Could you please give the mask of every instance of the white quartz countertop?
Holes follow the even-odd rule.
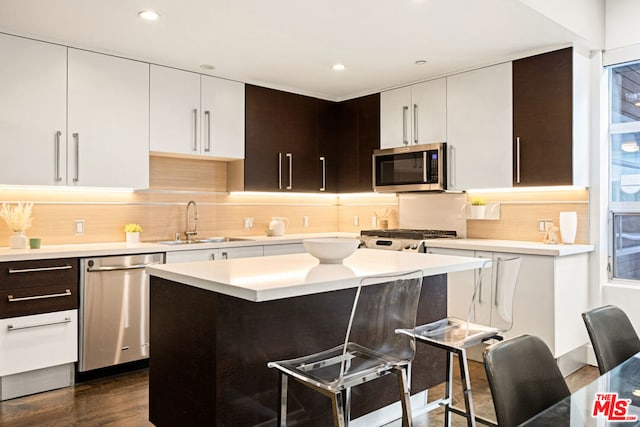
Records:
[[[523,241],[480,239],[433,239],[426,242],[426,247],[471,250],[501,252],[506,252],[524,254],[552,256],[567,256],[591,252],[595,249],[593,245],[577,244],[546,244],[539,242]]]
[[[44,245],[39,249],[10,249],[6,247],[0,247],[0,262],[41,259],[87,257],[137,254],[193,250],[253,246],[260,246],[284,244],[299,243],[306,238],[325,237],[357,237],[357,233],[333,232],[324,233],[294,234],[284,236],[270,237],[263,235],[241,237],[242,240],[214,243],[204,243],[177,245],[168,245],[149,242],[150,243],[128,244],[124,242],[114,242],[79,244]]]
[[[30,249],[18,250],[0,246],[0,262],[42,259],[84,257],[137,254],[205,249],[211,249],[250,246],[260,246],[299,243],[306,238],[327,237],[358,237],[359,233],[339,232],[325,232],[319,233],[287,234],[283,236],[269,237],[262,235],[242,236],[244,240],[214,243],[203,243],[184,245],[165,245],[151,242],[131,245],[124,242],[117,242],[53,245],[44,245],[39,249]],[[567,256],[594,251],[593,245],[549,245],[537,242],[504,240],[478,239],[436,239],[427,241],[427,247],[504,252],[552,256]]]
[[[429,276],[478,268],[482,267],[487,260],[476,258],[388,251],[371,249],[358,249],[341,264],[319,264],[318,260],[308,253],[263,257],[221,260],[214,262],[195,262],[148,266],[147,270],[150,275],[255,302],[274,300],[356,287],[362,277],[376,275],[407,272],[421,270],[424,276]]]

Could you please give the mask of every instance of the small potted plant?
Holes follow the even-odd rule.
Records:
[[[480,197],[475,197],[471,199],[471,204],[469,214],[469,219],[481,219],[485,218],[486,204],[484,199]]]
[[[11,249],[26,249],[28,246],[28,239],[24,232],[32,225],[32,211],[33,203],[26,203],[18,202],[17,206],[11,207],[4,202],[0,211],[0,216],[6,223],[13,233],[10,237],[9,245]]]
[[[125,225],[124,230],[126,234],[126,244],[136,244],[140,243],[140,232],[142,232],[142,227],[138,224],[133,223]]]

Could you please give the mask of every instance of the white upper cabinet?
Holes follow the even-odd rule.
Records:
[[[445,78],[425,82],[411,86],[412,94],[412,120],[413,142],[416,144],[423,144],[447,141],[447,114],[446,107],[447,83]]]
[[[446,122],[447,118],[446,105],[447,82],[445,78],[441,78],[414,85],[387,91],[381,93],[381,107],[380,144],[381,148],[390,148],[446,141],[447,133]]]
[[[481,188],[512,187],[512,63],[504,63],[447,77],[447,112],[448,174],[448,190],[463,190]]]
[[[245,95],[243,83],[201,75],[201,105],[202,111],[201,154],[209,156],[223,158],[244,159],[245,123],[244,119],[245,109]]]
[[[408,86],[388,91],[382,92],[380,96],[380,147],[381,149],[405,146],[412,144],[411,139],[411,130],[412,126],[410,110],[411,102],[411,88]]]
[[[217,158],[240,159],[244,157],[244,84],[161,66],[151,65],[150,82],[151,91],[150,100],[150,146],[152,152],[185,155],[207,156]]]
[[[0,156],[4,159],[0,174],[0,184],[27,185],[44,185],[65,184],[60,177],[66,174],[66,76],[67,68],[66,47],[0,34],[0,81]]]
[[[138,188],[147,188],[149,171],[149,64],[70,48],[68,52],[68,172],[67,185]]]
[[[151,65],[150,72],[150,151],[181,154],[200,154],[199,140],[200,98],[200,75],[198,74],[161,66]]]

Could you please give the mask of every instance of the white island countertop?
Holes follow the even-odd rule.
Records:
[[[421,270],[424,276],[430,276],[459,271],[469,270],[482,267],[488,260],[476,258],[377,250],[373,249],[358,249],[341,264],[319,264],[318,260],[308,253],[264,257],[248,258],[148,266],[147,271],[150,275],[254,302],[268,301],[356,287],[364,276],[400,273]]]

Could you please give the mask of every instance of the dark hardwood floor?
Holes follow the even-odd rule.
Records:
[[[152,425],[148,420],[148,370],[143,369],[126,374],[81,383],[71,387],[0,402],[0,426],[25,427],[40,426],[79,426],[86,427],[101,426],[134,427],[147,427]],[[480,363],[470,362],[470,369],[475,410],[479,414],[495,420],[493,407],[483,367]],[[566,378],[571,391],[577,389],[590,382],[598,376],[598,368],[590,366],[586,366]],[[442,426],[442,410],[438,410],[415,418],[415,427]],[[454,384],[454,398],[460,406],[461,393],[459,384]],[[442,392],[442,385],[430,390],[430,396],[440,396]],[[465,425],[461,417],[453,416],[453,425]],[[397,421],[386,426],[393,427],[402,425]]]

